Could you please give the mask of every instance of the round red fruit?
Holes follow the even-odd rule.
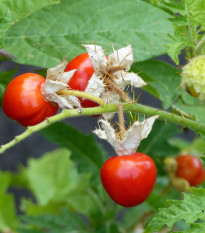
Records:
[[[125,207],[132,207],[138,205],[146,200],[150,194],[155,184],[157,173],[156,167],[154,161],[150,157],[145,154],[141,153],[133,153],[135,154],[128,155],[116,156],[112,157],[106,161],[102,167],[101,172],[101,177],[102,183],[105,189],[111,198],[117,203]]]
[[[86,88],[88,84],[88,82],[92,76],[94,72],[94,69],[91,61],[89,57],[88,53],[84,53],[79,55],[78,56],[69,62],[65,69],[65,72],[75,69],[77,69],[73,76],[68,83],[68,84],[72,89],[81,91],[85,91]],[[98,104],[90,100],[82,100],[82,98],[78,98],[81,100],[81,103],[82,107],[86,108],[89,107],[93,107],[98,106]]]
[[[190,186],[196,186],[200,184],[204,181],[205,175],[205,174],[202,162],[201,161],[198,157],[191,155],[180,155],[176,158],[177,164],[177,168],[176,175],[179,177],[186,179],[190,184]]]
[[[32,73],[26,73],[17,77],[10,82],[6,88],[3,98],[3,109],[5,114],[10,118],[16,121],[20,124],[24,126],[30,126],[35,125],[41,122],[47,118],[56,114],[58,110],[58,105],[45,100],[41,93],[41,86],[46,80],[40,75]]]

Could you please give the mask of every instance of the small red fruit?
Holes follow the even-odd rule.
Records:
[[[204,181],[205,175],[205,173],[202,162],[201,161],[198,157],[191,155],[180,155],[176,158],[177,164],[177,169],[176,174],[178,177],[186,179],[190,184],[190,186],[196,186],[200,184]]]
[[[41,122],[47,118],[56,114],[58,110],[58,105],[45,100],[41,93],[41,86],[46,80],[40,75],[32,73],[26,73],[17,77],[10,82],[6,88],[3,98],[3,110],[6,115],[10,118],[16,121],[20,124],[24,126],[30,126],[35,125]]]
[[[79,55],[78,56],[69,62],[65,69],[65,72],[75,69],[77,69],[73,76],[68,83],[68,84],[72,89],[81,91],[85,91],[86,88],[88,84],[88,82],[92,76],[94,72],[94,69],[91,61],[89,57],[88,53],[84,53]],[[94,107],[98,106],[98,104],[90,100],[82,100],[82,98],[78,98],[81,100],[81,105],[86,108],[89,107]]]
[[[117,203],[125,207],[132,207],[138,205],[146,200],[150,194],[155,184],[157,173],[156,167],[154,161],[150,157],[145,154],[141,153],[133,153],[135,154],[128,155],[116,156],[112,157],[106,161],[102,167],[101,172],[101,177],[102,183],[105,189],[111,198]]]

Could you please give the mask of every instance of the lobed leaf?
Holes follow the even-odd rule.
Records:
[[[192,188],[191,188],[189,194],[184,194],[184,199],[182,200],[178,200],[168,201],[169,206],[170,207],[166,208],[159,209],[159,211],[152,220],[149,224],[145,232],[147,233],[151,232],[158,231],[164,226],[167,225],[169,229],[177,222],[183,219],[184,219],[187,224],[191,224],[195,222],[196,220],[200,219],[204,221],[205,213],[205,189],[201,188],[200,189]]]

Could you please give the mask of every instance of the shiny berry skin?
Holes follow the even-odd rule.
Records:
[[[198,157],[191,155],[180,155],[176,158],[177,164],[177,169],[176,174],[178,177],[186,179],[189,182],[190,186],[196,186],[200,184],[204,181],[205,175],[205,174],[202,162],[201,161]]]
[[[88,82],[92,76],[94,72],[94,69],[91,61],[89,57],[88,53],[84,53],[79,55],[71,61],[68,64],[65,69],[65,72],[75,69],[77,69],[73,76],[68,83],[68,84],[72,89],[81,91],[85,91],[86,88],[88,84]],[[83,107],[94,107],[98,106],[98,104],[92,101],[88,100],[87,99],[82,101],[82,99],[83,98],[79,98],[81,101],[82,108]]]
[[[20,124],[24,126],[30,126],[35,125],[41,122],[47,118],[56,114],[58,110],[58,105],[45,100],[41,93],[41,86],[46,80],[40,75],[32,73],[25,73],[15,78],[10,82],[6,88],[3,98],[3,110],[6,115],[10,118],[16,121]]]
[[[156,167],[154,161],[150,157],[145,154],[141,153],[133,153],[135,154],[128,155],[116,156],[112,157],[105,162],[101,169],[101,180],[104,187],[107,192],[112,199],[116,203],[125,207],[132,207],[140,204],[146,200],[150,194],[155,184],[157,173]]]

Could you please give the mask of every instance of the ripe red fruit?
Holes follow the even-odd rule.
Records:
[[[6,88],[3,98],[3,109],[5,114],[10,118],[16,121],[20,124],[24,126],[31,126],[37,124],[41,122],[47,118],[56,114],[58,110],[58,105],[45,100],[41,93],[41,86],[46,80],[40,75],[32,73],[26,73],[17,77],[10,82]]]
[[[101,172],[101,177],[102,183],[107,192],[112,199],[117,203],[125,207],[132,207],[138,205],[146,200],[150,194],[155,184],[157,173],[156,167],[154,161],[150,157],[145,154],[141,153],[133,153],[135,154],[128,155],[116,156],[112,157],[106,161],[102,167]]]
[[[72,89],[81,91],[85,91],[86,88],[88,84],[88,82],[92,76],[94,72],[94,69],[91,61],[89,57],[88,53],[84,53],[79,55],[78,56],[69,62],[65,69],[65,72],[75,69],[77,69],[73,76],[68,83],[68,84]],[[78,98],[82,101],[81,102],[82,107],[93,107],[98,106],[98,104],[90,100],[82,100],[82,98]]]
[[[177,164],[177,168],[176,175],[179,177],[186,179],[190,184],[190,186],[196,186],[200,184],[204,181],[205,175],[205,173],[202,162],[201,161],[198,157],[191,155],[181,155],[176,158]]]

